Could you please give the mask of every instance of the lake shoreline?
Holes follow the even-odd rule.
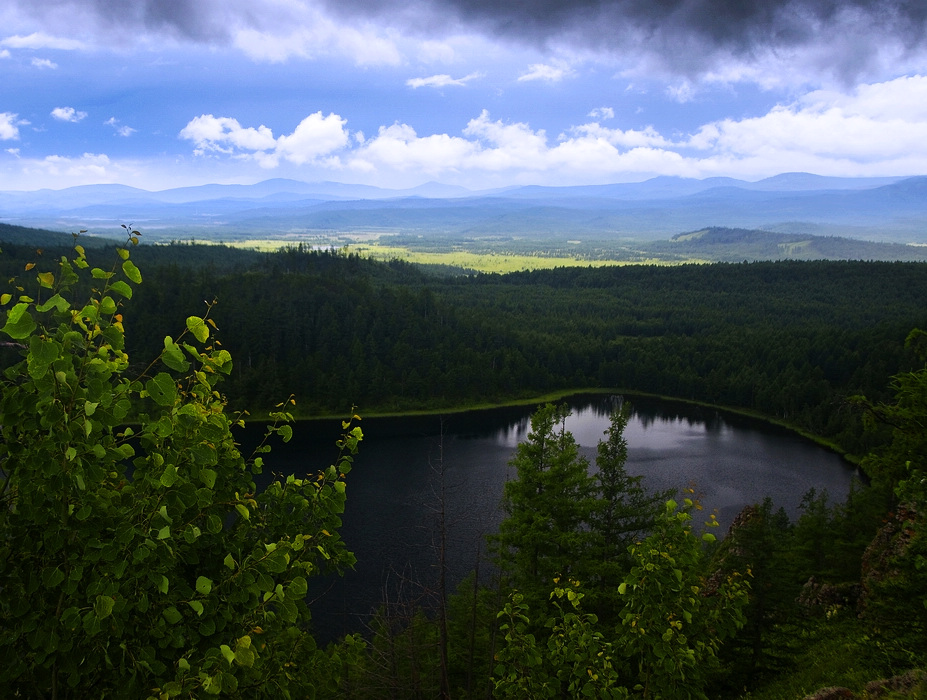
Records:
[[[553,403],[578,396],[591,395],[611,395],[627,397],[633,401],[633,397],[638,397],[678,403],[712,409],[757,420],[786,429],[838,455],[855,466],[859,467],[860,457],[849,453],[835,442],[786,421],[753,410],[678,397],[624,389],[600,388],[577,388],[561,390],[537,396],[513,399],[497,402],[485,402],[431,409],[395,411],[373,410],[368,412],[355,409],[352,414],[364,418],[409,418],[435,416],[451,416],[502,408]],[[318,422],[336,420],[345,420],[350,416],[333,414],[307,416],[291,411],[295,422]],[[268,416],[249,416],[245,421],[250,423],[270,420]]]

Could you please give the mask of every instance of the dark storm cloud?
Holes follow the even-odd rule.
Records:
[[[38,19],[47,26],[59,32],[70,28],[72,34],[93,33],[100,39],[108,35],[114,43],[125,43],[144,34],[154,34],[201,42],[219,43],[229,40],[230,20],[240,11],[223,9],[223,4],[206,0],[43,0],[39,3],[32,0],[14,0],[21,15]]]
[[[624,57],[636,53],[682,73],[698,74],[725,55],[749,61],[764,53],[800,50],[814,46],[824,49],[813,69],[826,69],[842,75],[861,73],[887,44],[903,53],[921,50],[927,34],[927,3],[922,0],[424,0],[413,11],[404,11],[400,18],[422,32],[455,23],[496,36],[534,43],[596,50]],[[397,11],[392,0],[325,0],[331,12],[341,15],[388,18]]]
[[[586,50],[613,55],[626,64],[634,61],[691,77],[715,69],[731,58],[748,64],[765,57],[805,52],[809,55],[791,62],[791,70],[826,71],[849,79],[864,74],[879,62],[924,51],[927,34],[927,3],[923,0],[413,0],[401,3],[396,0],[297,0],[285,3],[270,0],[12,0],[20,14],[43,19],[48,27],[81,29],[89,23],[92,29],[118,33],[117,42],[130,41],[134,32],[216,44],[227,43],[240,27],[285,35],[301,22],[311,22],[314,15],[299,8],[323,7],[346,24],[370,23],[390,26],[413,35],[432,38],[459,31],[474,31],[503,40],[540,46]]]
[[[698,37],[710,46],[747,50],[758,44],[787,46],[814,38],[827,39],[818,32],[836,26],[837,17],[855,13],[857,22],[874,30],[887,31],[910,43],[923,39],[927,7],[923,0],[427,0],[418,4],[418,11],[433,22],[452,18],[464,24],[479,27],[500,35],[516,36],[544,41],[563,36],[585,36],[606,46],[632,29],[656,38]],[[396,4],[391,0],[325,0],[332,12],[360,15],[378,14],[386,17],[395,12]],[[402,17],[407,20],[411,13],[406,11]]]

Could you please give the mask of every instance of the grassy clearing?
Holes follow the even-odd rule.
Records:
[[[611,266],[633,264],[666,264],[665,262],[655,259],[631,263],[612,260],[592,260],[570,257],[551,257],[539,255],[497,253],[475,253],[463,250],[444,252],[417,251],[409,248],[393,246],[352,244],[346,247],[349,252],[380,260],[400,259],[411,263],[444,265],[483,272],[505,273],[529,270],[565,267]]]
[[[377,260],[386,261],[397,259],[416,264],[442,266],[463,270],[491,273],[505,273],[564,267],[589,267],[639,265],[673,265],[708,262],[701,259],[667,259],[657,256],[620,259],[626,252],[616,250],[613,259],[591,258],[580,253],[576,255],[551,254],[548,242],[538,242],[545,247],[534,252],[529,246],[526,252],[486,251],[474,252],[461,247],[450,250],[420,250],[412,247],[379,243],[380,232],[353,232],[318,235],[293,235],[268,238],[258,237],[227,240],[197,240],[197,243],[226,245],[230,247],[265,252],[275,252],[289,246],[301,244],[320,249],[334,248]]]

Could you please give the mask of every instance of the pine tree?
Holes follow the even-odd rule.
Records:
[[[518,477],[504,485],[503,508],[506,514],[495,540],[498,564],[513,586],[534,600],[547,598],[553,578],[573,574],[588,555],[590,547],[590,534],[587,525],[593,503],[594,483],[588,472],[588,460],[581,456],[573,436],[564,426],[569,413],[567,407],[548,404],[537,410],[531,419],[531,428],[526,441],[520,443],[510,465],[516,469]]]
[[[625,466],[629,449],[624,433],[631,415],[629,404],[622,404],[612,414],[604,439],[598,443],[595,480],[596,496],[590,515],[590,536],[592,549],[583,581],[589,591],[586,607],[596,611],[601,618],[611,620],[620,603],[615,590],[630,568],[632,559],[628,549],[637,540],[649,534],[666,501],[673,495],[672,491],[652,493],[643,485],[643,476],[629,474]]]

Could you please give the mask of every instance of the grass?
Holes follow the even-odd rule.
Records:
[[[799,700],[823,688],[836,686],[848,688],[862,698],[866,697],[864,690],[868,682],[900,675],[912,668],[923,666],[923,661],[912,658],[892,640],[873,636],[860,621],[848,617],[841,620],[824,621],[810,634],[803,652],[794,659],[794,670],[780,674],[768,683],[743,696],[741,700]],[[915,699],[927,698],[927,689],[921,688],[908,695],[895,695],[881,696],[886,700],[893,697]]]
[[[606,253],[604,258],[593,258],[579,252],[575,255],[563,254],[563,248],[550,252],[550,241],[539,241],[537,251],[528,246],[524,252],[481,250],[466,250],[466,243],[457,243],[444,250],[423,250],[408,246],[380,243],[382,232],[333,232],[329,234],[304,235],[296,234],[277,237],[254,237],[225,240],[196,240],[199,244],[222,244],[232,247],[263,252],[272,252],[301,243],[325,249],[334,248],[377,260],[387,261],[397,259],[416,264],[471,272],[504,273],[563,267],[591,267],[634,265],[677,265],[687,263],[705,263],[703,259],[662,258],[657,255],[642,257],[636,254],[629,258],[626,251],[616,250]]]
[[[447,266],[489,273],[503,273],[563,267],[611,266],[633,264],[668,264],[656,258],[632,263],[614,260],[591,260],[578,257],[537,255],[506,253],[476,253],[464,250],[457,250],[446,252],[419,251],[405,247],[374,244],[351,244],[346,247],[349,252],[380,260],[400,259],[411,263]]]

